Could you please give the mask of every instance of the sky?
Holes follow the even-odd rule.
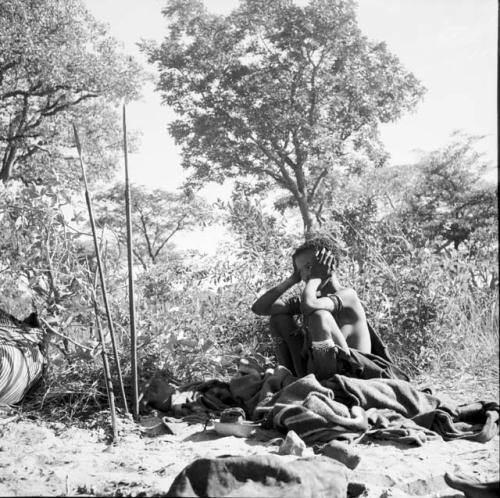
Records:
[[[413,112],[405,115],[394,123],[380,125],[381,137],[390,155],[390,164],[410,164],[418,159],[418,151],[429,151],[445,146],[454,130],[486,136],[479,147],[491,164],[490,176],[496,179],[497,147],[497,0],[358,0],[358,23],[363,33],[374,41],[386,41],[389,49],[399,57],[406,69],[414,73],[427,89],[424,99]],[[186,175],[181,166],[181,152],[167,132],[167,123],[175,118],[174,112],[161,104],[161,96],[154,91],[154,81],[144,87],[142,100],[127,105],[127,126],[142,133],[138,151],[129,157],[130,178],[132,182],[173,190],[179,187]],[[97,19],[108,23],[111,34],[123,43],[125,51],[135,56],[154,75],[154,71],[135,44],[142,39],[161,41],[166,33],[166,22],[160,14],[166,0],[83,0]],[[204,0],[209,11],[225,14],[237,5],[237,0]],[[212,184],[202,191],[208,200],[227,197],[229,189]],[[299,3],[308,3],[303,0],[295,0]]]

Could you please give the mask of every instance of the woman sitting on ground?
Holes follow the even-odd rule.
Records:
[[[300,377],[313,372],[319,380],[337,373],[337,361],[339,348],[349,357],[352,349],[365,353],[371,353],[371,338],[363,306],[354,290],[340,286],[334,270],[337,262],[334,256],[334,244],[329,238],[317,237],[307,241],[296,249],[292,257],[293,269],[291,276],[259,297],[252,307],[252,311],[258,315],[270,316],[271,333],[275,343],[278,363],[288,368],[295,375]],[[283,294],[301,281],[306,282],[300,298],[282,299]],[[302,320],[302,326],[297,319]]]

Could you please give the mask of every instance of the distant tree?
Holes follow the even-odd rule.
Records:
[[[82,138],[90,145],[87,149],[91,165],[100,168],[102,174],[110,164],[109,150],[119,146],[116,123],[117,117],[113,107],[122,98],[131,99],[136,97],[141,78],[138,64],[119,52],[117,42],[109,36],[103,24],[98,23],[85,8],[81,0],[1,0],[0,8],[0,178],[4,183],[15,176],[27,181],[31,180],[37,182],[57,181],[58,174],[71,181],[71,175],[64,176],[69,168],[53,168],[62,161],[67,166],[61,146],[67,146],[73,143],[70,121],[76,121],[81,129]]]
[[[423,155],[419,162],[409,169],[397,171],[391,185],[386,183],[387,190],[391,191],[394,198],[399,198],[397,213],[403,227],[408,233],[416,245],[431,244],[439,251],[450,246],[456,249],[473,241],[478,233],[484,230],[489,231],[495,240],[498,214],[497,205],[497,192],[494,184],[485,181],[484,174],[485,164],[475,146],[480,137],[456,134],[448,145],[440,149]]]
[[[180,117],[170,125],[170,132],[183,149],[183,167],[193,169],[192,182],[200,183],[245,175],[260,189],[279,187],[287,192],[294,206],[299,208],[306,233],[311,229],[321,185],[329,175],[338,174],[338,166],[359,168],[359,161],[346,158],[352,155],[363,156],[370,165],[383,162],[385,156],[378,137],[377,124],[395,120],[405,111],[413,108],[423,94],[423,88],[416,78],[404,69],[396,56],[390,53],[384,43],[369,42],[357,26],[354,1],[313,0],[305,7],[299,7],[290,0],[242,0],[238,9],[226,16],[208,14],[200,0],[170,0],[163,12],[169,21],[169,33],[162,45],[147,44],[143,47],[152,63],[158,64],[160,75],[159,89],[166,103],[172,106]]]
[[[174,236],[182,231],[207,224],[214,216],[213,210],[204,200],[192,195],[181,193],[174,193],[158,189],[151,190],[141,186],[131,186],[131,197],[132,225],[134,236],[134,255],[145,270],[162,260]],[[99,212],[98,223],[103,224],[114,232],[120,245],[126,245],[126,225],[124,203],[124,188],[122,184],[118,184],[113,187],[97,194],[95,198]]]

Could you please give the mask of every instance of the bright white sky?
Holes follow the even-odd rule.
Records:
[[[412,163],[417,157],[416,150],[433,150],[446,144],[451,133],[456,130],[487,136],[481,147],[495,172],[497,156],[496,126],[497,122],[497,0],[358,0],[358,19],[361,30],[371,39],[386,41],[390,50],[398,56],[408,70],[412,71],[428,89],[424,100],[412,114],[406,115],[396,123],[381,126],[382,138],[391,157],[391,164]],[[129,158],[131,181],[171,190],[177,188],[186,176],[180,165],[180,152],[167,132],[166,125],[175,115],[161,103],[152,83],[144,89],[142,101],[130,104],[127,109],[128,129],[140,130],[142,138],[138,152]],[[145,59],[134,45],[141,39],[162,40],[166,29],[160,10],[165,5],[165,0],[84,0],[95,17],[109,24],[111,34],[124,43],[125,50],[133,54],[147,66]],[[209,10],[219,13],[227,13],[238,4],[237,0],[204,0]],[[227,189],[211,186],[204,189],[205,196],[211,200],[227,196]],[[308,3],[301,0],[296,3]]]

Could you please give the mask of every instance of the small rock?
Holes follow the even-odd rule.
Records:
[[[352,470],[356,468],[360,464],[361,458],[358,454],[353,448],[346,444],[335,440],[332,440],[322,449],[321,453],[324,455],[336,460],[345,465]]]
[[[303,440],[292,430],[288,432],[286,437],[279,449],[278,454],[283,455],[290,455],[303,456],[306,449],[306,446]]]

